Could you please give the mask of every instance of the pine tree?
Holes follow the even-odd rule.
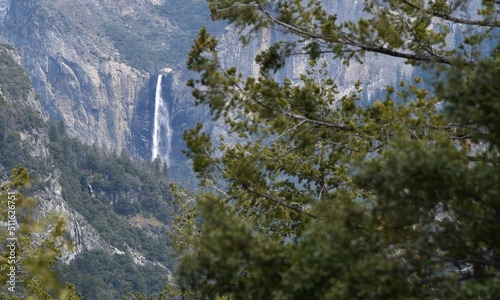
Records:
[[[297,38],[278,42],[255,58],[262,68],[259,76],[247,77],[234,68],[223,69],[219,62],[216,38],[201,30],[189,55],[188,67],[200,75],[189,83],[200,104],[208,105],[215,119],[222,119],[241,142],[216,147],[200,125],[184,134],[189,149],[187,153],[202,183],[202,190],[193,196],[177,190],[183,212],[178,216],[176,243],[182,254],[177,276],[179,288],[195,298],[254,299],[309,299],[472,298],[493,299],[499,288],[500,199],[499,195],[500,99],[500,58],[496,52],[482,53],[483,43],[497,43],[494,29],[500,26],[498,6],[494,1],[426,1],[404,0],[365,1],[366,18],[354,21],[337,22],[336,12],[327,12],[320,1],[236,1],[213,0],[209,3],[213,19],[224,19],[243,32],[256,32],[263,28],[278,28]],[[339,98],[336,86],[323,65],[327,54],[347,62],[361,59],[365,52],[405,59],[409,63],[425,68],[428,76],[387,88],[387,96],[368,106],[360,106],[361,85],[348,95]],[[283,67],[289,57],[298,53],[308,53],[311,67],[298,84],[288,79],[276,82],[272,73]],[[450,49],[445,43],[453,25],[465,37],[457,48]],[[478,5],[477,16],[464,19],[458,12],[471,5]]]

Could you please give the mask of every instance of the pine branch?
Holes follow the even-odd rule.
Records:
[[[355,37],[345,32],[341,32],[341,39],[343,40],[338,39],[334,41],[332,39],[333,37],[312,33],[304,30],[292,25],[279,20],[275,17],[259,3],[258,4],[259,8],[270,21],[300,36],[312,39],[323,41],[328,44],[345,44],[365,51],[395,57],[402,58],[413,61],[428,62],[435,62],[443,64],[451,64],[451,61],[447,58],[438,55],[432,52],[431,55],[419,55],[412,53],[408,53],[389,49],[380,45],[374,45],[364,44],[356,39]],[[335,51],[324,50],[322,53],[335,53]],[[354,51],[357,49],[349,49],[349,51]]]
[[[407,0],[400,0],[405,4],[415,9],[423,12],[432,16],[456,23],[467,25],[471,25],[483,27],[489,27],[496,28],[500,27],[500,22],[496,21],[491,22],[486,20],[471,20],[454,17],[450,15],[429,10],[415,4]]]
[[[246,185],[242,185],[243,188],[249,192],[275,203],[286,208],[293,210],[301,214],[307,215],[309,217],[315,219],[319,218],[317,216],[311,213],[305,211],[289,204],[282,201],[270,195],[264,194],[255,190],[251,189],[250,187]]]

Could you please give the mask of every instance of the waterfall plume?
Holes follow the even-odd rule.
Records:
[[[162,74],[158,75],[155,93],[155,99],[154,120],[152,140],[152,155],[151,160],[155,160],[158,156],[169,168],[170,164],[170,159],[172,136],[171,122],[169,109],[162,96]]]

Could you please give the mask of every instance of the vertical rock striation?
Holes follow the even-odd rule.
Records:
[[[158,38],[152,36],[151,47],[160,47],[161,37],[171,31],[178,30],[156,12],[153,5],[159,5],[162,1],[102,1],[22,0],[12,0],[9,10],[4,9],[4,2],[0,3],[0,15],[5,10],[5,17],[2,25],[2,38],[16,47],[23,58],[36,91],[40,96],[43,108],[52,118],[63,120],[70,134],[90,144],[94,144],[112,151],[119,152],[124,149],[134,155],[146,157],[145,149],[149,149],[149,145],[136,145],[137,142],[148,143],[141,135],[150,129],[147,120],[151,114],[149,110],[145,110],[139,101],[148,101],[150,73],[146,70],[132,66],[117,49],[117,44],[124,43],[133,38],[138,31],[151,27],[158,31]],[[135,51],[139,52],[143,49],[138,47]],[[136,117],[137,113],[147,115]],[[141,23],[144,29],[136,26]]]

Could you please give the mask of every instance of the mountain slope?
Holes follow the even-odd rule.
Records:
[[[134,161],[125,155],[118,156],[84,144],[76,139],[68,136],[62,123],[52,123],[43,115],[39,101],[32,88],[26,71],[21,65],[21,59],[12,46],[0,44],[0,180],[5,180],[10,174],[11,169],[21,164],[29,169],[32,185],[25,193],[38,199],[38,216],[46,216],[56,212],[65,215],[68,235],[75,244],[72,250],[64,249],[61,263],[62,280],[72,282],[76,271],[81,278],[89,278],[106,283],[106,289],[113,298],[119,298],[130,284],[143,282],[150,275],[157,284],[149,286],[144,284],[131,287],[145,294],[158,293],[164,284],[164,278],[169,277],[172,264],[167,233],[173,208],[168,190],[168,181],[160,165]],[[95,269],[106,265],[111,266],[118,263],[123,279],[111,282],[110,273],[94,274]],[[77,289],[83,292],[86,280],[78,280]],[[85,291],[87,298],[96,298],[96,294]],[[98,259],[85,259],[85,257],[98,257]],[[82,268],[81,260],[85,262]]]
[[[39,95],[44,110],[54,119],[63,120],[69,134],[89,144],[94,144],[117,153],[124,149],[132,155],[146,157],[150,154],[150,144],[154,94],[154,81],[157,72],[166,67],[175,67],[183,60],[191,40],[195,35],[198,27],[208,19],[204,1],[193,0],[183,4],[184,11],[172,10],[172,3],[161,1],[100,1],[96,0],[79,2],[57,1],[12,0],[1,27],[2,37],[17,48],[21,54],[36,91]],[[192,26],[183,26],[184,17],[196,20]],[[174,16],[176,20],[170,21],[170,16]]]

